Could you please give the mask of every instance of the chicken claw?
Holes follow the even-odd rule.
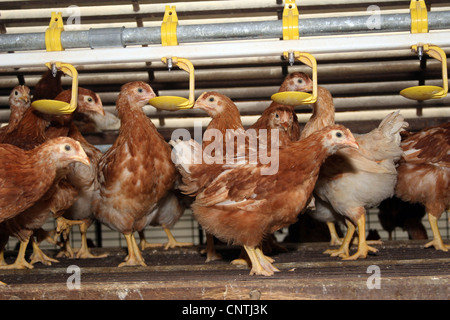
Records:
[[[194,244],[192,243],[182,242],[178,242],[173,235],[169,229],[163,225],[163,228],[168,238],[168,241],[164,249],[167,250],[170,248],[180,247],[191,246]]]
[[[0,286],[7,286],[7,284],[1,281],[0,282]]]
[[[365,214],[362,214],[358,220],[357,219],[358,233],[359,235],[358,248],[357,252],[353,255],[352,256],[343,258],[343,260],[356,260],[359,258],[366,258],[369,252],[374,252],[375,254],[378,250],[375,248],[369,246],[365,238]]]
[[[27,269],[32,269],[35,267],[34,266],[27,262],[25,258],[25,254],[29,239],[23,241],[21,241],[19,251],[16,259],[14,263],[13,264],[0,266],[0,269],[24,269],[29,268]]]
[[[449,251],[450,247],[450,246],[444,244],[438,228],[437,221],[438,219],[434,216],[428,213],[428,218],[433,234],[434,239],[426,244],[425,243],[425,248],[427,248],[433,246],[436,250],[440,250],[445,252]]]
[[[36,262],[41,262],[42,264],[50,266],[52,263],[58,263],[59,261],[55,259],[49,257],[40,249],[38,245],[35,241],[31,240],[32,242],[33,249],[33,253],[30,258],[31,259],[30,263],[33,264],[38,263]]]
[[[374,252],[374,253],[378,252],[378,249],[368,246],[366,242],[359,244],[357,252],[353,255],[348,257],[343,258],[343,260],[356,260],[359,258],[366,258],[369,252]]]
[[[120,263],[117,267],[130,266],[136,266],[140,265],[143,266],[147,266],[143,258],[139,248],[134,237],[133,233],[128,233],[130,234],[124,234],[127,243],[128,251],[128,255],[124,262]]]
[[[97,256],[97,255],[92,254],[89,249],[87,242],[87,235],[86,237],[87,230],[89,226],[89,223],[85,221],[79,225],[81,236],[81,246],[79,250],[77,252],[76,258],[78,259],[99,258],[105,258],[109,255],[106,253],[102,254]]]
[[[244,245],[244,249],[245,249],[252,263],[252,267],[249,275],[257,275],[272,276],[274,273],[280,271],[274,267],[270,261],[269,262],[270,258],[266,257],[259,248],[255,248],[249,247]]]
[[[350,221],[346,220],[347,226],[347,232],[343,241],[339,249],[329,249],[324,252],[324,254],[329,254],[334,257],[334,256],[338,256],[342,258],[346,258],[349,257],[349,247],[355,231],[355,227]]]

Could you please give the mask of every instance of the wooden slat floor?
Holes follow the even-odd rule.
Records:
[[[100,248],[92,249],[97,253],[108,252],[109,258],[84,260],[62,258],[51,266],[36,264],[33,270],[0,270],[0,280],[9,285],[0,287],[0,299],[35,299],[39,300],[62,299],[109,299],[189,300],[260,299],[268,300],[313,299],[437,299],[448,300],[450,296],[450,252],[442,252],[423,248],[425,241],[392,241],[377,245],[379,252],[364,259],[356,261],[348,261],[322,254],[328,247],[327,243],[286,244],[288,252],[272,254],[276,265],[281,271],[271,277],[257,276],[249,276],[249,268],[230,265],[230,261],[239,255],[239,248],[219,246],[218,250],[223,256],[223,260],[205,264],[205,257],[200,254],[197,246],[178,249],[153,249],[143,252],[148,267],[134,267],[116,268],[126,255],[126,249],[116,249]],[[80,268],[80,289],[70,289],[66,283],[75,284],[72,280],[75,274],[67,270],[72,264]],[[14,262],[15,252],[7,252],[5,260],[9,263]],[[46,251],[51,256],[56,252]]]

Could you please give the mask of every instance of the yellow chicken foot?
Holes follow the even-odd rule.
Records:
[[[255,248],[246,246],[244,244],[244,248],[248,255],[252,265],[250,273],[250,275],[258,275],[271,276],[274,274],[274,270],[273,270],[268,266],[269,262],[263,260],[265,259],[260,256],[260,254],[256,252]],[[261,263],[261,259],[264,265],[264,267]]]
[[[260,263],[263,267],[265,270],[273,272],[278,272],[281,271],[271,264],[276,260],[265,255],[264,255],[263,251],[259,248],[255,248],[255,252],[257,257],[258,258]]]
[[[1,281],[0,282],[0,286],[7,286],[7,284]]]
[[[339,249],[329,249],[325,251],[324,250],[324,254],[330,254],[330,256],[338,256],[342,258],[347,257],[349,257],[349,247],[353,237],[355,231],[355,227],[350,221],[346,220],[347,226],[347,231],[343,241]]]
[[[216,252],[214,244],[214,239],[212,234],[206,233],[206,250],[202,250],[201,254],[206,253],[206,254],[207,257],[205,263],[211,262],[212,261],[221,260],[222,258],[222,256],[218,253]]]
[[[92,254],[89,249],[87,242],[87,230],[89,226],[89,222],[83,221],[83,223],[79,225],[81,236],[81,246],[77,253],[76,258],[80,259],[95,258],[105,258],[109,255],[106,253],[102,254],[97,256],[97,255]]]
[[[4,257],[4,247],[0,252],[0,267],[2,266],[6,266],[7,264]]]
[[[4,266],[0,266],[0,269],[24,269],[29,268],[27,269],[32,269],[35,267],[26,261],[25,256],[26,249],[29,241],[29,239],[20,242],[20,246],[18,254],[16,259],[14,263],[9,265]]]
[[[193,245],[193,243],[183,242],[178,242],[173,235],[169,229],[163,225],[163,228],[168,238],[168,241],[164,249],[167,250],[170,248],[180,247],[191,246]]]
[[[42,264],[50,266],[52,263],[58,263],[59,261],[55,259],[49,257],[40,249],[38,244],[32,239],[31,238],[33,250],[33,253],[30,258],[31,259],[30,263],[33,264],[38,263],[36,262],[41,262]]]
[[[251,267],[251,262],[244,248],[242,248],[240,254],[239,258],[232,260],[231,263],[233,265],[239,265],[249,267]]]
[[[343,260],[356,260],[359,258],[366,258],[369,252],[374,252],[374,253],[378,251],[377,249],[369,246],[366,241],[365,232],[365,225],[366,223],[365,218],[365,214],[362,214],[360,218],[357,221],[359,239],[358,248],[357,252],[353,255],[348,257],[344,257]]]
[[[327,226],[329,230],[331,239],[330,240],[330,245],[340,245],[343,243],[343,239],[338,236],[335,225],[333,222],[326,222]]]
[[[433,240],[425,244],[425,248],[432,246],[437,250],[445,251],[445,252],[449,251],[450,247],[450,245],[446,245],[444,244],[441,236],[440,233],[437,222],[438,222],[438,218],[428,213],[428,219],[432,230],[433,236]]]
[[[139,246],[142,251],[143,251],[148,248],[154,248],[161,247],[164,245],[160,243],[150,243],[146,241],[144,231],[140,231],[138,232],[140,240]]]
[[[63,248],[56,256],[57,257],[63,257],[74,258],[75,256],[69,241],[68,238],[73,225],[80,225],[84,222],[82,221],[65,219],[64,217],[58,217],[56,220],[56,236],[62,234],[64,239]]]
[[[128,233],[130,234],[124,234],[127,243],[128,251],[128,255],[125,260],[125,261],[119,264],[118,267],[129,266],[146,266],[146,264],[143,258],[139,248],[134,237],[133,233]]]

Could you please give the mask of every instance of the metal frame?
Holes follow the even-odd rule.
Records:
[[[201,24],[193,25],[179,25],[177,29],[177,38],[179,43],[238,40],[282,38],[282,20],[276,21],[254,21],[234,23]],[[371,15],[360,15],[339,17],[299,19],[299,37],[329,35],[347,33],[372,33],[409,31],[411,26],[411,19],[410,14],[379,14],[379,25],[375,28],[368,28],[368,21]],[[151,27],[129,28],[121,28],[97,28],[84,31],[62,31],[61,36],[61,43],[64,49],[83,48],[124,47],[129,46],[161,44],[161,27]],[[0,51],[18,51],[45,50],[45,33],[23,33],[19,34],[0,34]],[[450,11],[429,12],[429,26],[430,30],[450,29]]]

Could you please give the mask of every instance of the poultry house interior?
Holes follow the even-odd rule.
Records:
[[[11,97],[18,85],[29,87],[29,104],[36,93],[43,91],[51,95],[43,99],[53,99],[63,90],[81,88],[91,90],[84,103],[102,103],[104,112],[74,112],[73,121],[87,144],[104,154],[115,147],[124,130],[116,106],[123,84],[141,82],[149,84],[157,97],[168,97],[165,107],[146,103],[142,110],[165,142],[176,140],[180,129],[198,142],[214,116],[193,104],[205,92],[217,92],[231,99],[237,108],[244,128],[249,129],[272,103],[271,96],[280,91],[303,91],[294,86],[290,89],[280,89],[287,76],[300,73],[319,86],[317,101],[300,102],[290,107],[301,133],[320,103],[326,104],[324,90],[331,95],[335,123],[347,127],[355,137],[372,132],[390,113],[398,110],[406,123],[404,132],[391,133],[398,144],[426,128],[448,124],[450,120],[450,98],[448,91],[447,56],[450,52],[450,1],[440,0],[319,1],[307,0],[217,1],[182,0],[169,2],[140,0],[124,1],[50,1],[0,0],[0,122],[6,129],[13,112]],[[381,240],[387,248],[407,248],[410,242],[422,247],[435,237],[437,227],[445,247],[450,245],[450,211],[444,210],[439,217],[428,216],[426,203],[409,203],[397,197],[393,186],[391,196],[373,205],[367,201],[364,216],[367,242]],[[197,253],[213,239],[218,250],[234,246],[231,239],[207,238],[206,228],[198,222],[191,206],[195,198],[179,194],[177,189],[167,200],[170,212],[176,212],[176,218],[160,222],[149,220],[135,240],[146,254],[147,269],[152,262],[144,247],[163,243],[168,251],[189,253],[195,246],[196,261],[203,265],[205,255]],[[337,235],[330,235],[331,224],[315,219],[313,214],[300,214],[296,223],[283,225],[271,233],[274,238],[273,250],[278,252],[274,263],[287,264],[279,245],[298,252],[320,251],[319,262],[342,260],[321,253],[337,240],[340,244],[351,224],[361,230],[361,225],[342,214],[335,224]],[[88,245],[96,253],[108,252],[115,268],[126,254],[115,252],[116,248],[130,248],[130,241],[118,227],[105,224],[88,213],[85,235],[80,235],[78,225],[58,236],[35,232],[37,243],[45,253],[59,251],[62,241],[68,241],[73,249]],[[448,155],[432,162],[432,166],[446,169],[447,181],[440,184],[443,204],[449,210]],[[13,263],[21,240],[11,235],[5,245],[6,261]],[[442,273],[443,285],[450,283],[447,251],[436,257],[444,265]],[[7,270],[3,279],[1,266],[4,261],[0,255],[0,298],[4,298],[1,283],[14,283],[14,274]],[[226,261],[227,269],[230,261],[238,257],[241,243],[237,243],[237,255],[230,257],[225,249],[212,265]],[[399,93],[410,86],[422,91],[421,98],[405,97]],[[370,264],[378,265],[376,259],[386,249],[374,243],[377,252],[369,252]],[[40,227],[49,232],[58,227],[58,220],[51,217]],[[443,133],[441,150],[449,149],[449,133]],[[297,298],[281,292],[278,296],[265,296],[273,299]],[[149,290],[148,298],[171,298]],[[167,107],[180,97],[185,106]],[[151,218],[162,216],[164,211],[153,208]],[[427,87],[435,90],[432,98],[424,95]],[[336,298],[314,292],[312,298]],[[38,86],[45,73],[47,77],[46,87]],[[76,71],[66,71],[64,63],[71,64]],[[352,245],[352,255],[359,245],[356,238]],[[155,246],[153,250],[159,255],[166,251]],[[423,256],[433,259],[430,247]],[[257,274],[251,281],[266,281]],[[248,298],[235,293],[231,298]],[[175,194],[180,203],[171,203]],[[315,92],[311,85],[308,98]],[[409,154],[414,152],[404,147],[403,151]],[[426,166],[414,160],[412,165]],[[48,128],[58,121],[48,121]],[[105,161],[98,156],[94,163]],[[377,165],[386,159],[376,159]],[[23,298],[35,298],[30,293]],[[51,262],[50,269],[59,264]],[[35,264],[39,271],[43,264]],[[69,259],[62,255],[57,260]],[[72,293],[69,298],[80,298]],[[417,15],[428,16],[421,20]],[[355,263],[365,259],[360,256]],[[376,171],[372,166],[367,172]]]

